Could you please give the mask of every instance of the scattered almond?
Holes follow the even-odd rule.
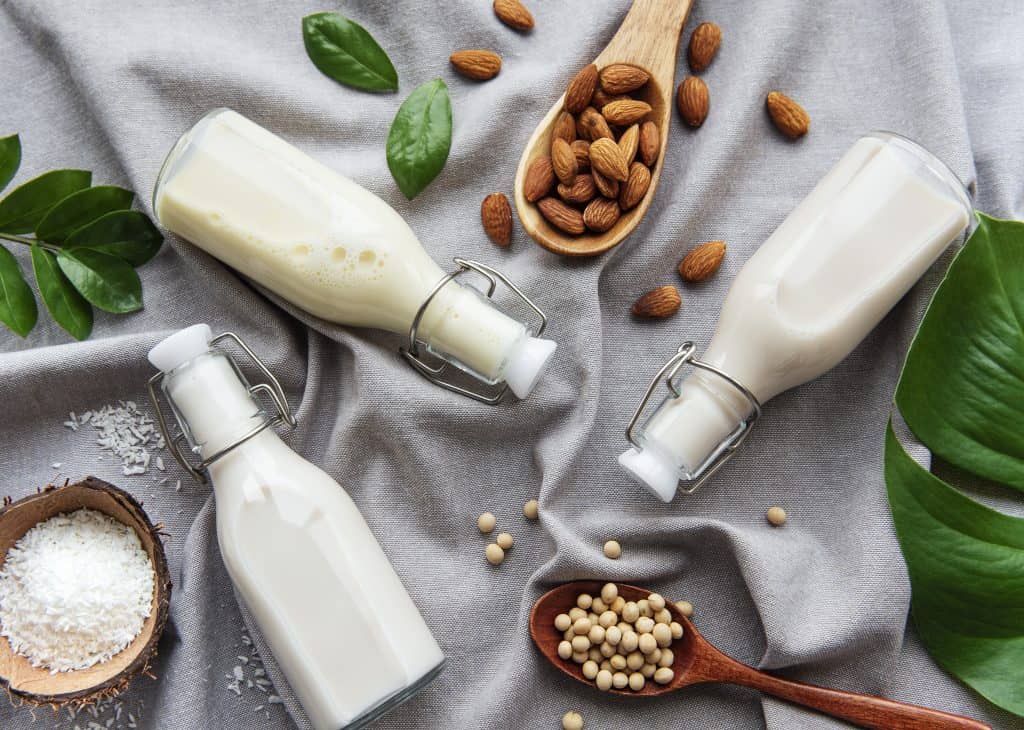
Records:
[[[657,125],[651,121],[645,121],[640,128],[638,149],[641,160],[651,168],[657,160],[660,150],[660,135]]]
[[[648,82],[649,74],[641,68],[626,64],[611,64],[601,70],[599,76],[601,87],[604,91],[610,94],[625,94],[636,90]]]
[[[556,198],[546,197],[537,202],[537,206],[545,219],[552,225],[566,233],[574,235],[581,235],[585,229],[582,214],[577,210],[570,207]]]
[[[585,140],[577,139],[570,145],[576,157],[579,171],[584,171],[590,168],[589,152],[590,143]]]
[[[491,240],[499,246],[506,247],[510,244],[512,233],[512,215],[511,206],[507,196],[502,193],[496,192],[485,197],[481,205],[481,217],[483,228]]]
[[[553,169],[557,177],[562,184],[570,186],[574,183],[578,172],[578,166],[575,155],[570,146],[564,139],[555,137],[552,141],[551,148],[551,160]]]
[[[621,214],[618,203],[614,200],[603,197],[599,197],[593,200],[588,204],[583,213],[583,221],[588,229],[597,233],[603,233],[612,228],[619,218]]]
[[[640,128],[639,124],[633,124],[621,135],[618,141],[619,146],[627,165],[632,164],[636,156],[639,144]]]
[[[629,99],[613,101],[604,106],[601,112],[610,125],[627,126],[642,120],[651,110],[651,106],[645,102],[638,100]]]
[[[576,125],[575,118],[569,112],[563,111],[557,117],[552,129],[552,138],[560,138],[571,144],[576,140]]]
[[[767,96],[766,103],[768,111],[776,127],[786,136],[791,139],[799,138],[808,132],[810,121],[809,115],[802,106],[792,99],[777,91],[772,91]]]
[[[523,194],[527,201],[535,202],[547,195],[555,184],[555,175],[550,157],[540,156],[533,160],[527,170],[523,186]]]
[[[532,15],[526,7],[518,0],[494,0],[493,7],[495,13],[499,20],[510,27],[517,30],[524,31],[531,30],[534,26],[534,20]]]
[[[677,105],[681,116],[688,125],[698,128],[704,122],[709,110],[709,93],[706,85],[699,77],[689,76],[679,86],[677,94]]]
[[[639,298],[632,306],[632,315],[642,318],[663,318],[674,314],[679,308],[681,304],[681,298],[675,286],[667,285],[648,292]]]
[[[620,187],[619,182],[602,174],[592,167],[591,172],[595,185],[602,196],[615,200],[618,196]]]
[[[597,192],[592,174],[585,173],[576,175],[575,182],[570,186],[559,184],[556,189],[558,194],[565,202],[573,204],[583,204],[593,199]]]
[[[566,111],[575,114],[582,112],[588,105],[594,93],[598,78],[598,70],[594,64],[590,64],[579,71],[570,82],[565,93],[564,107]]]
[[[702,72],[709,66],[715,55],[721,42],[722,36],[721,28],[714,23],[704,22],[697,26],[691,35],[688,52],[688,58],[690,67],[693,72]]]
[[[621,187],[618,202],[623,211],[631,209],[641,201],[646,194],[651,182],[651,175],[649,170],[642,162],[633,162],[629,170],[628,178]]]
[[[499,54],[486,50],[461,50],[450,55],[450,64],[461,74],[475,80],[488,80],[494,78],[500,71],[502,62]]]
[[[592,107],[587,107],[580,115],[579,120],[579,124],[582,129],[581,137],[585,137],[592,141],[603,138],[613,139],[614,136],[607,122],[603,116]]]
[[[706,280],[719,270],[726,251],[726,244],[722,241],[709,241],[698,246],[692,250],[683,258],[678,267],[679,274],[686,282],[701,282]]]
[[[629,175],[629,170],[619,146],[613,139],[601,138],[592,143],[590,149],[590,157],[592,168],[596,170],[603,175],[619,181],[625,181]]]

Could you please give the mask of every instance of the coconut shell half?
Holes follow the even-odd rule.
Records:
[[[10,548],[30,529],[38,523],[56,515],[86,508],[101,512],[131,527],[136,533],[153,566],[156,578],[151,612],[140,633],[130,645],[109,660],[85,669],[51,674],[48,669],[33,667],[27,659],[14,653],[7,639],[0,635],[0,683],[9,693],[33,704],[80,705],[118,695],[138,674],[149,673],[150,664],[156,655],[158,642],[167,620],[172,586],[159,530],[153,525],[140,504],[128,493],[100,479],[88,477],[82,481],[60,487],[50,486],[35,494],[12,503],[7,498],[0,512],[0,568]]]

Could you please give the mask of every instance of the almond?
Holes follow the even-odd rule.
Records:
[[[604,91],[610,94],[623,94],[631,92],[646,84],[649,79],[649,74],[641,68],[625,64],[612,64],[602,69],[599,75],[601,87]]]
[[[556,138],[552,140],[551,149],[551,159],[553,170],[561,183],[570,186],[574,183],[578,170],[578,166],[575,155],[567,142],[561,138]]]
[[[595,90],[598,78],[597,66],[590,64],[579,71],[570,82],[565,93],[564,106],[565,110],[573,114],[577,114],[583,111],[589,104]]]
[[[552,128],[552,138],[559,138],[563,139],[568,143],[572,143],[576,138],[576,121],[572,114],[564,111],[558,115]]]
[[[621,214],[618,204],[615,200],[602,197],[593,200],[588,204],[583,213],[583,221],[588,229],[597,233],[603,233],[610,229],[618,220]]]
[[[590,169],[590,164],[589,153],[590,143],[585,140],[578,139],[571,143],[571,147],[576,157],[579,171],[584,171]]]
[[[602,196],[614,200],[618,197],[620,186],[618,181],[603,175],[594,168],[591,173],[596,187]]]
[[[808,132],[810,121],[809,115],[802,106],[792,99],[777,91],[773,91],[768,94],[766,102],[769,113],[776,127],[786,136],[791,139],[799,138]]]
[[[502,193],[495,192],[485,197],[481,205],[481,219],[484,230],[492,241],[499,246],[505,247],[510,244],[512,233],[512,215],[511,206],[507,196]]]
[[[686,282],[701,282],[711,277],[721,266],[726,250],[726,244],[722,241],[709,241],[694,248],[683,258],[678,267],[678,272]]]
[[[582,234],[585,229],[582,214],[577,210],[570,207],[556,198],[546,197],[536,203],[542,215],[550,224],[566,233],[574,235]]]
[[[540,156],[533,160],[527,170],[523,185],[523,194],[527,201],[535,202],[549,193],[555,183],[555,175],[550,157]]]
[[[709,110],[709,93],[706,84],[699,78],[690,75],[679,86],[677,96],[677,105],[681,116],[688,125],[698,128],[704,122]]]
[[[622,152],[614,139],[602,138],[592,142],[590,149],[590,157],[592,168],[607,177],[620,181],[626,181],[629,175],[629,170]]]
[[[592,107],[587,107],[580,115],[578,125],[578,130],[582,131],[581,137],[585,137],[592,141],[603,138],[613,139],[613,135],[607,122],[601,114],[597,110]]]
[[[495,14],[501,22],[516,30],[525,31],[534,28],[534,20],[532,15],[522,3],[518,0],[494,0],[493,7]]]
[[[625,94],[619,95],[611,95],[599,88],[594,91],[591,103],[597,110],[602,110],[604,106],[613,101],[624,100],[633,98]]]
[[[486,50],[461,50],[450,55],[450,63],[458,72],[469,78],[477,80],[488,80],[494,78],[500,71],[502,62],[499,54]]]
[[[693,72],[702,72],[709,66],[719,47],[722,37],[722,31],[718,25],[708,22],[704,22],[697,26],[691,35],[688,52],[688,58],[690,67]]]
[[[633,99],[611,101],[602,108],[601,113],[610,124],[622,126],[628,126],[643,119],[651,110],[651,106],[645,102]]]
[[[556,189],[558,194],[565,202],[575,204],[584,204],[594,198],[597,192],[592,174],[578,174],[574,183],[570,186],[559,184]]]
[[[667,285],[648,292],[639,298],[632,306],[632,315],[643,318],[663,318],[674,314],[679,308],[681,304],[681,298],[675,286]]]
[[[649,170],[642,162],[635,162],[630,166],[628,178],[621,187],[618,202],[623,211],[631,209],[641,201],[648,191],[651,181],[651,175]]]
[[[660,150],[660,134],[657,125],[651,121],[647,121],[641,125],[639,137],[638,149],[641,160],[651,168],[657,160]]]
[[[631,165],[635,158],[638,148],[640,133],[640,129],[639,125],[635,124],[622,133],[618,141],[619,146],[627,165]]]

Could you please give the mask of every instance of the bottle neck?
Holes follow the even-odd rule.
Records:
[[[268,418],[249,391],[248,385],[228,356],[214,350],[189,360],[166,375],[163,384],[164,391],[192,448],[201,458],[206,459],[231,446],[253,429],[267,422]]]

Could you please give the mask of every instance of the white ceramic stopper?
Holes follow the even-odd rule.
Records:
[[[198,324],[180,330],[162,341],[152,348],[148,354],[148,359],[155,367],[164,372],[168,372],[199,355],[209,351],[212,334],[210,327],[206,324]]]
[[[679,477],[679,472],[675,465],[658,450],[651,448],[640,449],[632,448],[619,455],[618,460],[621,466],[643,486],[665,503],[671,502],[676,493]]]
[[[557,343],[551,340],[532,337],[524,337],[516,345],[510,355],[504,373],[504,379],[517,397],[522,399],[528,396],[544,371],[551,356],[557,347]]]

